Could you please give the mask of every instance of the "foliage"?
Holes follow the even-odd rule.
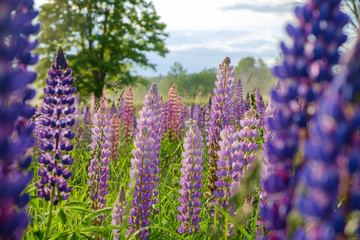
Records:
[[[39,37],[41,44],[37,50],[42,59],[36,68],[42,81],[45,77],[48,67],[53,60],[57,44],[61,43],[68,54],[68,59],[76,75],[75,86],[82,95],[88,95],[93,91],[98,98],[104,86],[113,86],[115,81],[121,80],[122,84],[128,84],[136,82],[140,78],[130,69],[134,65],[155,68],[154,64],[150,63],[145,54],[149,52],[155,52],[163,56],[168,52],[163,41],[167,35],[164,31],[166,25],[161,23],[152,2],[144,0],[135,1],[131,0],[122,1],[100,0],[54,0],[41,6],[39,20],[43,23],[41,33]]]

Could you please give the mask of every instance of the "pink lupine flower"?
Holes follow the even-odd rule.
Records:
[[[133,93],[131,87],[129,87],[125,94],[124,107],[123,120],[123,124],[125,133],[125,137],[126,141],[130,141],[131,138],[134,132],[134,127],[133,104]]]
[[[180,137],[180,135],[182,130],[181,111],[181,100],[177,93],[177,89],[176,89],[175,85],[172,85],[168,92],[167,111],[167,128],[169,132],[169,140],[172,141],[177,141]]]

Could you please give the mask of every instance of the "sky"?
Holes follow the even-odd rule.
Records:
[[[217,67],[226,56],[230,57],[233,65],[236,65],[241,58],[249,56],[257,58],[262,58],[269,66],[273,65],[279,54],[279,46],[280,42],[285,36],[284,28],[293,19],[292,12],[294,5],[293,0],[152,0],[161,22],[167,25],[166,31],[169,35],[165,42],[169,52],[164,58],[152,53],[146,54],[150,61],[157,65],[157,72],[150,69],[137,68],[137,73],[143,76],[150,77],[162,75],[166,75],[173,64],[177,62],[181,63],[188,73],[195,73],[207,68]],[[45,0],[34,0],[37,6],[47,1]]]

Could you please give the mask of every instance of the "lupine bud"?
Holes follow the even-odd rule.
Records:
[[[203,178],[202,172],[204,168],[203,164],[204,160],[202,157],[204,144],[203,143],[203,138],[200,131],[195,124],[192,124],[186,134],[183,145],[184,151],[182,154],[182,167],[180,170],[182,177],[180,177],[180,184],[183,188],[178,192],[182,195],[179,197],[180,205],[178,208],[179,214],[177,217],[182,226],[177,230],[181,234],[188,232],[189,233],[193,233],[200,229],[199,223],[201,219],[199,215],[202,204],[200,200],[202,196],[201,190],[203,186],[201,182]]]
[[[131,137],[132,138],[134,131],[134,122],[133,103],[133,93],[131,87],[129,87],[125,94],[124,107],[123,120],[123,124],[125,133],[125,137],[126,141],[130,141]]]
[[[26,229],[28,222],[28,217],[24,209],[29,200],[29,195],[24,192],[32,177],[32,173],[24,171],[31,163],[31,157],[25,157],[26,152],[34,143],[34,139],[32,135],[34,124],[29,124],[29,121],[35,112],[35,109],[27,103],[35,96],[35,91],[28,88],[28,84],[31,84],[36,78],[36,73],[28,71],[28,67],[36,63],[38,58],[37,54],[32,56],[31,52],[37,45],[37,40],[30,42],[31,36],[37,32],[40,28],[39,24],[32,24],[32,20],[39,14],[34,10],[32,1],[18,0],[20,1],[3,0],[0,4],[1,13],[0,22],[0,115],[0,239],[21,239],[23,231]]]
[[[125,189],[123,185],[120,190],[118,198],[114,205],[111,224],[116,226],[122,226],[125,218],[126,210],[126,203],[127,205],[126,198]],[[120,237],[119,232],[120,234],[120,230],[118,229],[114,229],[113,232],[115,236],[113,239],[114,240],[118,240]]]
[[[236,87],[235,103],[234,110],[235,123],[239,126],[240,124],[240,120],[242,119],[244,110],[244,105],[242,87],[241,80],[239,79],[237,84]]]
[[[73,114],[75,111],[75,106],[73,108],[75,88],[72,88],[73,81],[71,68],[69,68],[62,47],[58,46],[55,62],[51,65],[51,69],[48,73],[49,77],[46,81],[48,87],[43,90],[47,94],[44,98],[45,106],[41,109],[44,115],[43,124],[43,134],[41,134],[42,142],[40,148],[42,152],[38,158],[41,168],[37,171],[41,181],[35,185],[38,187],[38,194],[39,198],[44,198],[52,201],[55,206],[59,199],[67,200],[71,189],[67,183],[67,179],[71,176],[71,172],[66,167],[71,165],[73,161],[69,154],[74,146],[70,144],[70,140],[74,138],[75,133],[71,132],[74,122]]]
[[[102,101],[100,106],[98,110],[94,115],[93,119],[92,138],[91,148],[92,150],[93,158],[88,169],[88,179],[87,183],[90,187],[90,198],[92,202],[91,205],[92,209],[97,210],[104,208],[107,201],[106,196],[108,193],[107,187],[108,189],[109,184],[107,180],[110,178],[109,171],[109,167],[111,152],[111,131],[112,133],[110,114],[106,110],[106,104]],[[103,216],[100,216],[96,221],[97,224],[102,225],[104,220],[105,220]]]
[[[119,154],[118,149],[119,131],[120,124],[120,120],[116,114],[113,114],[111,120],[111,130],[112,128],[111,135],[111,157],[112,161],[114,161],[118,160]],[[111,116],[111,113],[110,114]]]
[[[180,139],[180,135],[182,130],[181,111],[181,100],[177,93],[177,89],[176,89],[175,85],[172,85],[168,92],[167,111],[167,121],[166,119],[167,125],[167,129],[169,132],[169,140],[172,141],[176,141]]]
[[[233,111],[233,102],[232,98],[233,94],[233,85],[234,77],[233,66],[230,66],[230,58],[227,57],[219,66],[217,73],[217,80],[215,83],[214,93],[216,94],[212,99],[210,122],[209,121],[208,134],[207,139],[210,147],[209,151],[209,155],[210,175],[208,179],[209,182],[207,187],[212,194],[216,188],[215,183],[217,180],[216,170],[218,169],[216,163],[218,159],[217,152],[219,149],[219,145],[220,131],[224,129],[230,122]]]

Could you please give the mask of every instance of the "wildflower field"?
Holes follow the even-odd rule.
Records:
[[[215,88],[206,104],[185,104],[174,83],[166,96],[161,96],[155,83],[150,86],[141,106],[134,107],[132,87],[104,89],[100,99],[93,95],[82,102],[73,85],[77,74],[69,64],[63,48],[59,45],[47,76],[41,104],[35,107],[30,102],[35,96],[35,90],[30,87],[37,77],[32,67],[39,60],[33,52],[39,43],[33,35],[39,31],[40,24],[36,23],[37,12],[31,0],[5,0],[0,3],[0,239],[261,239],[360,239],[360,43],[358,39],[351,51],[339,51],[348,38],[343,30],[350,18],[340,10],[340,0],[310,0],[294,9],[296,24],[287,26],[286,30],[290,40],[280,46],[283,57],[279,65],[273,68],[273,75],[279,80],[265,99],[258,90],[243,92],[244,81],[235,78],[231,58],[219,56],[219,68],[214,78]]]

